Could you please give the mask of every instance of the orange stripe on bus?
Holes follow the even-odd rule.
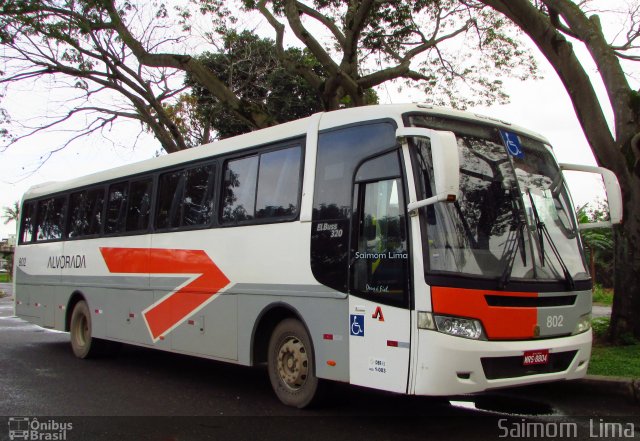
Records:
[[[193,281],[162,300],[143,313],[154,341],[188,317],[197,309],[214,296],[223,288],[231,282],[203,250],[157,249],[135,248],[99,248],[110,272],[115,273],[174,274],[187,274],[197,276]]]
[[[519,297],[538,297],[538,293],[531,293],[482,290],[441,287],[432,287],[432,301],[434,313],[480,319],[489,339],[521,339],[534,337],[537,323],[537,307],[505,307],[489,306],[484,295]]]

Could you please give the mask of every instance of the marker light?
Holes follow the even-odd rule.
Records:
[[[418,329],[427,329],[434,330],[436,329],[434,319],[433,321],[433,316],[430,312],[418,311],[417,314]]]

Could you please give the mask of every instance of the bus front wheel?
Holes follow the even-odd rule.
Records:
[[[299,408],[307,407],[313,403],[318,394],[319,381],[315,374],[314,356],[309,335],[301,322],[295,319],[285,319],[276,326],[270,338],[268,353],[268,370],[271,383],[274,390],[280,401],[287,405]]]

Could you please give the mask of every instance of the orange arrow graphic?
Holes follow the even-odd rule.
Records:
[[[154,342],[174,328],[210,300],[222,289],[231,282],[203,250],[159,249],[135,248],[99,248],[108,268],[111,273],[141,274],[188,274],[194,277],[191,281],[176,291],[169,294],[142,312]]]

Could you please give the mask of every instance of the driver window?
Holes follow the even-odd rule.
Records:
[[[352,250],[351,282],[352,294],[377,302],[401,306],[406,305],[408,281],[408,253],[406,228],[405,205],[400,178],[393,178],[356,184],[356,202],[357,224],[354,230],[354,246]],[[393,159],[397,162],[397,156],[391,155]]]

